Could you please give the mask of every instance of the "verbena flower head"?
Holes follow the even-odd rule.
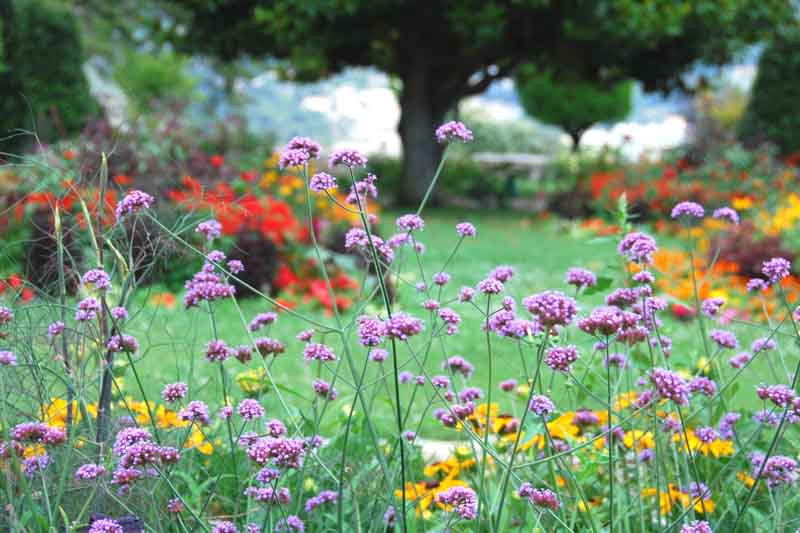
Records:
[[[101,465],[89,463],[80,466],[75,473],[75,479],[84,481],[93,480],[102,477],[106,473],[106,469]]]
[[[712,215],[713,219],[726,220],[733,224],[738,225],[740,221],[739,215],[733,208],[729,207],[722,207],[715,210]]]
[[[188,386],[182,382],[178,382],[165,385],[162,391],[162,398],[168,403],[173,403],[185,398],[188,393]]]
[[[462,122],[456,121],[450,121],[443,124],[436,129],[435,134],[436,138],[439,143],[443,143],[455,140],[466,143],[473,141],[473,132],[466,127]]]
[[[651,284],[655,282],[655,277],[650,271],[646,270],[641,270],[632,276],[632,279],[636,282],[642,284]]]
[[[445,330],[447,335],[453,335],[458,332],[458,326],[461,321],[461,317],[452,309],[447,307],[438,310],[438,315],[441,320],[446,324]]]
[[[769,400],[777,406],[782,408],[790,405],[796,396],[794,390],[787,385],[781,384],[767,386],[763,385],[758,386],[756,390],[758,397],[762,400]]]
[[[687,201],[676,204],[671,212],[671,218],[676,219],[683,217],[700,219],[704,217],[705,213],[703,206],[695,202]]]
[[[770,284],[775,284],[787,277],[791,274],[791,264],[786,258],[776,257],[764,262],[762,268],[762,272],[767,279],[769,280]]]
[[[357,319],[358,329],[358,338],[361,345],[371,347],[376,346],[382,343],[386,332],[386,328],[383,322],[377,318],[362,316]]]
[[[334,388],[327,382],[321,379],[315,379],[312,383],[312,387],[316,395],[324,399],[329,400],[335,400],[338,395],[338,391]]]
[[[329,346],[318,343],[308,343],[303,350],[303,357],[306,362],[315,361],[330,362],[336,360],[336,356],[333,350]]]
[[[310,159],[310,155],[306,150],[300,149],[285,149],[282,153],[279,160],[279,166],[281,169],[302,166],[308,163]]]
[[[754,292],[766,290],[769,287],[765,280],[758,278],[751,278],[747,283],[746,288],[748,292]]]
[[[114,320],[118,321],[122,321],[127,320],[129,316],[126,308],[118,306],[111,309],[110,313]]]
[[[221,237],[222,227],[221,223],[214,219],[210,219],[210,220],[199,223],[194,231],[203,235],[208,242],[212,241],[216,238]]]
[[[216,524],[212,530],[212,533],[239,533],[238,529],[234,523],[229,521],[221,521],[216,523]]]
[[[122,526],[115,520],[103,518],[93,521],[90,526],[87,533],[123,533],[124,531]]]
[[[296,339],[302,342],[309,342],[312,338],[314,334],[314,330],[312,329],[307,329],[309,330],[304,330],[300,332],[296,335]]]
[[[518,492],[519,498],[527,498],[532,505],[548,508],[552,510],[556,510],[560,507],[560,503],[556,494],[551,489],[544,489],[534,488],[531,484],[526,482],[520,485]]]
[[[772,339],[768,337],[755,339],[751,346],[751,351],[756,354],[762,351],[766,351],[773,350],[777,348],[777,343]]]
[[[275,529],[276,533],[285,532],[303,533],[305,530],[304,522],[296,515],[290,515],[285,518],[282,518],[277,521]]]
[[[259,402],[254,399],[249,398],[242,400],[237,409],[238,413],[244,420],[249,421],[262,417],[265,413],[264,409]]]
[[[332,190],[337,188],[337,182],[335,177],[325,172],[319,172],[312,176],[309,181],[309,187],[313,192],[322,193],[326,191]]]
[[[223,340],[212,340],[207,344],[205,352],[206,359],[211,362],[222,362],[234,355],[233,351]]]
[[[252,332],[256,332],[264,326],[273,324],[277,319],[277,314],[273,312],[265,312],[263,313],[259,313],[249,324],[248,329]]]
[[[662,368],[654,368],[649,372],[648,376],[660,398],[669,399],[680,405],[687,405],[689,397],[689,386],[678,374]]]
[[[93,269],[88,271],[83,275],[81,280],[83,285],[88,287],[89,286],[94,287],[95,290],[103,292],[111,289],[111,283],[109,275],[103,269]]]
[[[444,286],[449,282],[451,278],[450,274],[443,272],[438,272],[432,276],[432,280],[436,285],[440,286]]]
[[[414,231],[421,231],[424,227],[424,220],[419,216],[415,214],[407,214],[401,216],[397,218],[396,223],[397,228],[403,231],[409,232]]]
[[[324,490],[307,500],[304,507],[305,513],[311,513],[318,507],[325,504],[331,504],[336,503],[338,496],[337,492],[329,490]]]
[[[371,361],[380,363],[384,361],[388,358],[388,351],[383,349],[374,349],[370,351],[369,357]]]
[[[16,356],[10,351],[4,350],[0,352],[0,365],[5,366],[15,366],[18,364]]]
[[[125,334],[120,335],[118,334],[112,336],[109,340],[106,346],[109,351],[116,353],[126,352],[132,354],[137,352],[139,348],[138,341],[133,336]]]
[[[797,463],[794,459],[785,456],[775,455],[766,460],[762,453],[756,452],[750,455],[752,466],[751,475],[757,481],[764,478],[769,488],[792,485],[798,480]]]
[[[151,195],[139,190],[132,190],[119,202],[115,210],[117,220],[121,219],[127,215],[132,214],[151,207],[155,199]]]
[[[689,384],[689,388],[690,392],[702,394],[709,397],[713,397],[716,393],[717,389],[716,383],[708,378],[703,376],[697,376]]]
[[[472,520],[476,518],[477,508],[477,497],[475,492],[470,488],[458,486],[454,486],[440,493],[436,496],[436,502],[452,508],[452,512],[456,513],[462,520]]]
[[[734,356],[729,359],[729,363],[734,369],[739,369],[746,365],[751,359],[751,354],[747,352],[742,352]]]
[[[681,527],[680,533],[713,533],[713,530],[710,525],[707,521],[703,521],[695,520]]]
[[[701,309],[706,316],[712,317],[717,315],[721,307],[725,304],[724,298],[714,297],[703,300],[701,304]]]
[[[482,293],[486,295],[497,294],[503,291],[504,287],[502,282],[492,277],[490,277],[480,281],[477,285],[477,289]],[[469,293],[464,293],[464,288],[461,288],[462,294],[460,294],[460,300],[463,293],[464,296],[469,296]],[[467,298],[461,301],[469,301]]]
[[[468,287],[460,287],[458,298],[459,302],[470,302],[474,297],[475,289]],[[499,289],[502,290],[502,287]]]
[[[210,424],[210,417],[208,407],[204,402],[197,400],[193,400],[187,404],[185,408],[180,411],[178,416],[183,420],[191,422],[196,422],[205,425]]]
[[[14,317],[13,311],[9,308],[4,306],[0,306],[0,325],[4,325],[9,323],[13,321]]]
[[[732,349],[736,349],[739,343],[735,335],[731,332],[723,330],[712,330],[709,335],[714,342],[721,348]]]
[[[79,322],[87,322],[95,319],[101,307],[100,303],[95,297],[88,297],[78,303],[78,308],[75,314],[75,320]]]
[[[289,150],[301,150],[306,152],[309,158],[318,158],[322,148],[320,144],[312,139],[307,137],[294,136],[287,144],[284,149],[284,151]]]
[[[577,360],[579,356],[577,349],[574,345],[570,345],[566,346],[559,346],[551,348],[547,353],[544,360],[545,364],[555,371],[567,372],[571,369],[571,364]]]
[[[65,324],[61,321],[55,321],[48,326],[48,338],[52,339],[63,333],[65,329]]]
[[[535,414],[542,417],[547,417],[556,410],[555,405],[547,396],[541,395],[532,396],[528,406],[529,410]]]
[[[356,167],[365,167],[368,159],[356,150],[348,149],[334,151],[329,158],[329,167],[333,168],[338,165],[343,165],[351,168]]]
[[[423,322],[419,319],[402,312],[398,312],[384,322],[386,334],[386,336],[400,340],[406,340],[410,337],[420,333],[423,327]]]
[[[626,317],[624,313],[620,308],[613,306],[606,306],[593,309],[589,316],[578,321],[578,328],[587,333],[598,336],[608,336],[615,335],[622,327],[626,322]]]
[[[461,237],[475,237],[477,232],[475,226],[468,222],[464,222],[456,224],[456,230],[457,234]]]
[[[514,379],[509,379],[501,382],[500,382],[499,386],[502,391],[506,392],[510,392],[517,388],[517,381]]]
[[[636,263],[647,264],[652,263],[653,255],[657,249],[656,241],[648,235],[640,232],[631,232],[624,237],[618,246],[618,252],[629,260]]]
[[[592,272],[586,269],[575,267],[573,267],[567,270],[565,278],[566,283],[581,288],[587,288],[596,285],[597,281],[596,275]]]
[[[530,313],[536,317],[541,324],[546,327],[558,326],[567,326],[573,319],[577,311],[577,306],[574,299],[558,291],[546,291],[535,295],[528,296],[523,300],[523,304]]]

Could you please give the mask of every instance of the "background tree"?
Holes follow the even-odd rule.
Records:
[[[754,144],[765,141],[769,141],[775,144],[782,154],[797,153],[800,149],[800,30],[793,29],[777,35],[764,51],[759,61],[757,75],[752,88],[749,102],[740,126],[740,135],[746,142]]]
[[[0,74],[0,151],[18,151],[23,145],[32,142],[30,137],[20,134],[18,130],[34,130],[47,142],[49,134],[68,135],[80,130],[90,114],[99,110],[89,92],[89,86],[83,71],[84,55],[76,20],[69,8],[48,0],[5,0],[0,3],[0,26],[2,33],[2,70]]]
[[[520,69],[515,79],[517,92],[522,106],[529,115],[545,123],[561,127],[572,139],[574,152],[578,150],[582,136],[594,123],[620,121],[627,117],[631,111],[634,84],[629,81],[618,82],[605,87],[597,83],[578,80],[556,80],[553,75],[547,72],[539,72],[533,65],[526,65]]]
[[[404,164],[401,198],[415,203],[425,191],[441,154],[431,132],[463,97],[483,92],[493,81],[511,75],[520,63],[531,62],[559,77],[563,71],[580,79],[609,83],[634,78],[642,81],[647,89],[667,89],[681,86],[680,75],[699,58],[715,64],[726,61],[745,44],[763,36],[792,14],[789,0],[733,0],[723,3],[712,0],[598,0],[590,2],[583,0],[319,0],[310,2],[242,0],[172,0],[184,8],[186,18],[177,25],[173,37],[187,49],[229,61],[243,55],[270,56],[286,60],[283,76],[299,81],[314,80],[337,72],[348,66],[373,66],[401,80],[399,133],[402,140]]]

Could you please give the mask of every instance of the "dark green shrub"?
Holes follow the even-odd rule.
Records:
[[[89,115],[99,110],[90,94],[88,83],[82,70],[84,58],[76,20],[68,8],[49,0],[14,0],[0,12],[2,16],[2,71],[0,75],[0,138],[9,136],[16,129],[35,130],[45,142],[80,131]],[[16,150],[32,140],[22,135],[0,142],[0,151]]]
[[[740,126],[740,136],[747,144],[755,144],[767,141],[774,143],[784,155],[800,150],[800,31],[793,30],[779,34],[764,51],[759,61],[758,72],[752,89],[750,101]]]

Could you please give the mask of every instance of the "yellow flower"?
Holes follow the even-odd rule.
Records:
[[[613,410],[621,410],[626,408],[635,402],[637,398],[637,394],[636,391],[629,391],[618,395],[616,401],[613,406]]]
[[[213,453],[214,448],[212,444],[208,441],[200,430],[194,427],[184,445],[184,448],[189,449],[195,448],[201,453],[205,455],[209,455]]]
[[[23,457],[27,459],[36,456],[42,456],[46,455],[46,449],[42,444],[38,444],[25,447],[23,451]]]
[[[633,430],[625,433],[623,443],[627,448],[632,449],[635,447],[638,452],[644,449],[652,449],[655,447],[655,443],[652,432],[648,431],[646,432],[639,430]]]
[[[253,395],[264,392],[268,389],[268,383],[266,379],[266,370],[262,367],[257,367],[257,368],[238,373],[235,378],[236,382],[245,394]]]
[[[739,480],[748,488],[752,488],[755,482],[754,478],[753,478],[745,471],[739,471],[736,475]]]
[[[166,409],[163,405],[159,405],[155,413],[156,419],[157,427],[166,429],[175,428],[179,428],[189,426],[190,422],[180,419],[176,411]]]
[[[732,199],[732,207],[737,210],[745,210],[751,208],[753,205],[753,201],[751,197],[745,196],[737,196]]]

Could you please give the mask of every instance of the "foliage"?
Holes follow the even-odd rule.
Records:
[[[699,58],[711,63],[724,62],[741,47],[793,18],[789,1],[736,0],[723,4],[707,0],[676,3],[672,0],[641,3],[628,0],[605,0],[588,7],[580,0],[564,2],[463,1],[458,2],[432,1],[417,10],[388,0],[304,3],[286,0],[266,4],[254,0],[226,3],[212,1],[172,0],[185,9],[185,31],[177,40],[181,48],[229,61],[244,55],[259,57],[269,55],[286,61],[282,74],[297,81],[317,80],[350,66],[374,66],[402,82],[400,134],[405,156],[401,199],[414,204],[420,200],[437,165],[439,152],[430,133],[461,98],[483,92],[493,81],[509,76],[522,62],[531,62],[561,78],[562,73],[584,80],[612,83],[632,78],[641,80],[648,89],[680,86],[681,75]]]
[[[125,56],[121,65],[115,72],[116,80],[135,105],[135,110],[140,113],[151,108],[157,103],[169,105],[191,99],[196,82],[186,71],[187,67],[187,59],[171,52],[165,52],[158,54],[129,52]]]
[[[558,126],[565,130],[573,140],[573,150],[577,150],[583,133],[597,122],[614,122],[623,120],[631,112],[634,84],[629,81],[618,82],[608,87],[599,85],[595,82],[579,80],[556,79],[551,72],[542,72],[530,64],[520,69],[515,79],[517,91],[522,106],[529,115],[546,123]]]
[[[740,128],[741,137],[751,143],[768,141],[776,144],[783,154],[790,154],[800,150],[800,136],[798,136],[797,107],[800,94],[795,81],[800,75],[800,55],[797,50],[800,43],[800,30],[794,29],[779,33],[764,50],[759,61],[757,75],[751,91],[750,101]]]
[[[90,115],[97,113],[98,108],[89,92],[89,87],[83,72],[84,55],[76,20],[69,9],[52,0],[12,0],[0,13],[8,19],[3,22],[4,57],[2,61],[5,67],[0,86],[0,138],[4,139],[19,129],[36,132],[43,142],[50,142],[58,138],[79,132]],[[0,150],[11,151],[33,142],[29,136],[17,135],[0,141]],[[53,59],[57,50],[57,60]]]

